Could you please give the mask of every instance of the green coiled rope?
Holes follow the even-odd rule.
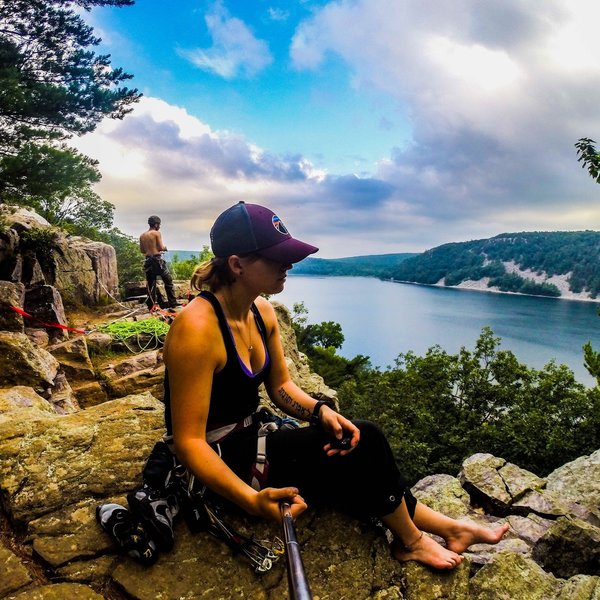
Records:
[[[116,341],[120,342],[132,352],[139,352],[160,347],[164,344],[164,340],[169,330],[169,324],[159,319],[153,318],[133,322],[127,321],[114,322],[97,328],[100,332],[109,334]],[[137,344],[139,351],[131,347],[133,343]]]

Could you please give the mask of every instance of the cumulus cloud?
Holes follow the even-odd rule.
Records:
[[[99,161],[103,178],[97,189],[103,198],[117,205],[117,225],[132,235],[145,223],[146,213],[165,214],[165,240],[170,235],[177,240],[171,247],[196,249],[206,242],[210,225],[219,212],[241,199],[267,203],[274,199],[279,206],[298,205],[299,196],[315,194],[311,190],[322,178],[322,174],[299,155],[276,156],[265,151],[236,134],[226,131],[215,131],[180,107],[172,106],[159,99],[144,97],[122,121],[104,121],[94,132],[75,140],[78,149]]]
[[[416,218],[428,220],[433,226],[448,228],[454,226],[468,236],[469,223],[489,223],[495,226],[540,227],[540,222],[558,230],[565,223],[577,228],[600,226],[597,196],[577,165],[573,144],[578,138],[600,130],[600,103],[595,101],[600,83],[600,62],[594,60],[596,35],[593,30],[600,17],[600,5],[594,0],[548,0],[541,11],[537,3],[512,0],[483,3],[477,0],[458,0],[448,5],[430,0],[357,0],[329,3],[298,27],[291,46],[291,59],[297,69],[318,69],[332,53],[342,58],[353,72],[353,84],[363,89],[374,88],[394,96],[412,126],[412,139],[380,162],[375,177],[391,185],[391,206]],[[574,215],[592,214],[592,222],[579,222]],[[556,216],[549,220],[547,211]]]
[[[600,63],[595,59],[593,26],[600,18],[600,4],[595,0],[547,0],[542,13],[536,3],[511,0],[484,3],[479,0],[457,0],[450,5],[429,0],[347,0],[326,4],[298,27],[291,46],[291,58],[296,69],[317,69],[334,54],[348,65],[357,91],[375,89],[397,100],[394,113],[380,118],[380,127],[402,131],[402,117],[410,123],[411,135],[382,157],[369,177],[323,172],[299,154],[276,155],[231,131],[216,131],[183,109],[146,96],[123,121],[107,122],[77,142],[82,151],[99,160],[103,178],[98,191],[117,206],[117,225],[133,235],[144,229],[148,213],[163,216],[165,241],[170,248],[197,249],[208,240],[210,225],[219,212],[241,199],[266,204],[278,212],[292,233],[319,246],[324,257],[422,250],[446,242],[486,237],[507,231],[600,228],[599,189],[576,161],[574,144],[578,137],[599,135],[600,111],[596,93],[600,86]],[[215,45],[202,56],[217,58],[236,46],[232,38],[256,40],[243,23],[229,17],[218,4],[209,25]],[[229,73],[244,73],[249,56],[242,41]]]
[[[267,43],[263,40],[256,38],[250,29],[242,20],[230,16],[222,4],[218,1],[204,19],[214,44],[210,48],[179,49],[178,53],[200,69],[213,72],[226,79],[231,79],[238,76],[252,77],[272,63],[272,57]]]

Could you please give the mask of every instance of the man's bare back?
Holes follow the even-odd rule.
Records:
[[[163,244],[161,234],[157,229],[152,228],[140,235],[140,251],[146,256],[154,256],[168,249]]]

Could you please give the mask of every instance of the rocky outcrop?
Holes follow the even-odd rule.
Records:
[[[104,333],[34,343],[32,334],[26,335],[18,315],[6,319],[8,331],[0,331],[0,598],[70,598],[197,599],[244,598],[278,600],[287,596],[287,579],[283,560],[261,576],[254,573],[247,562],[206,532],[192,533],[182,518],[175,522],[176,545],[149,568],[120,553],[95,520],[95,506],[108,501],[125,504],[127,493],[139,486],[144,459],[163,432],[162,378],[165,372],[160,349],[132,354],[119,354]],[[421,502],[454,518],[475,521],[489,527],[508,521],[510,528],[504,540],[494,546],[480,544],[470,548],[462,565],[452,572],[438,572],[414,563],[401,564],[391,558],[384,530],[324,508],[310,509],[299,518],[297,528],[305,566],[315,598],[371,600],[600,600],[600,451],[563,466],[544,479],[496,456],[480,453],[465,460],[458,475],[433,475],[418,482],[412,490]],[[314,397],[336,400],[336,393],[308,368],[306,358],[298,352],[288,310],[276,304],[283,343],[293,379]],[[281,535],[277,526],[227,511],[227,520],[244,533],[252,532],[261,540]],[[25,285],[7,282],[3,288],[14,303],[23,302]]]
[[[34,212],[21,208],[8,207],[4,205],[0,207],[0,216],[2,220],[0,227],[0,280],[22,283],[27,289],[43,285],[56,287],[65,302],[74,302],[92,306],[116,296],[118,288],[116,255],[113,247],[107,244],[69,235],[65,231],[50,226],[48,222]]]
[[[214,598],[243,597],[273,600],[286,596],[285,566],[280,562],[269,572],[258,578],[240,556],[233,555],[227,546],[205,533],[192,534],[182,519],[176,524],[176,547],[147,569],[127,557],[120,558],[109,537],[95,524],[95,505],[107,501],[125,502],[125,494],[139,484],[143,460],[163,430],[162,404],[148,393],[114,400],[68,415],[57,415],[50,404],[27,387],[0,392],[0,457],[0,491],[9,519],[26,527],[26,542],[35,560],[47,566],[64,585],[78,585],[76,592],[93,594],[109,585],[124,590],[128,598]],[[496,546],[479,545],[471,548],[464,565],[452,572],[436,572],[414,563],[401,564],[391,559],[385,537],[368,525],[326,509],[312,510],[302,515],[297,525],[305,565],[315,597],[371,599],[457,599],[595,599],[600,591],[597,562],[598,528],[568,513],[556,519],[511,514],[510,501],[489,486],[485,493],[504,497],[503,517],[482,513],[460,482],[474,486],[483,476],[465,476],[479,463],[482,469],[502,469],[506,489],[523,491],[523,473],[514,465],[488,455],[477,455],[465,461],[460,479],[446,475],[431,476],[419,482],[412,490],[422,502],[457,518],[476,520],[491,527],[507,519],[511,527],[506,539]],[[7,565],[6,594],[21,590],[41,590],[22,557],[3,547],[0,558]],[[277,526],[231,513],[227,518],[241,531],[252,531],[261,539],[280,535]],[[535,478],[534,486],[545,492],[546,480]],[[583,496],[570,498],[571,505],[580,504]],[[573,528],[570,534],[563,530],[566,522]],[[554,485],[560,485],[559,476],[553,474]],[[568,465],[562,472],[572,475]]]

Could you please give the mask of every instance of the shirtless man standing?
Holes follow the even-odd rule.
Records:
[[[149,308],[157,304],[162,308],[174,308],[178,305],[174,290],[172,278],[165,261],[160,254],[168,249],[164,246],[160,232],[161,220],[158,216],[153,215],[148,218],[149,230],[140,235],[140,250],[145,256],[144,268],[147,282],[148,296],[148,304]],[[162,295],[157,285],[157,276],[162,278],[167,296],[168,302],[164,302]]]

